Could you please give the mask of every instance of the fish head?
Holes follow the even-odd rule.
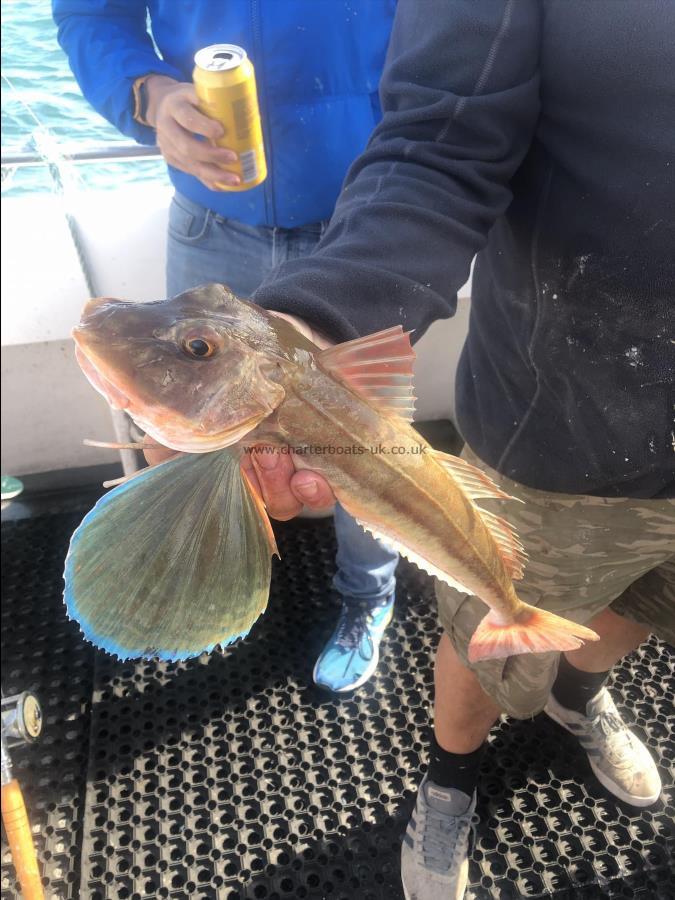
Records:
[[[248,302],[239,300],[225,286],[212,284],[194,288],[168,300],[145,303],[128,302],[110,298],[97,298],[87,302],[79,324],[73,331],[77,360],[88,379],[114,408],[125,410],[149,436],[171,448],[187,452],[209,452],[234,444],[274,411],[284,397],[273,329],[265,311]]]

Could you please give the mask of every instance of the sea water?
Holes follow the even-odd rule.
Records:
[[[133,140],[122,135],[90,106],[83,97],[70,69],[67,59],[58,44],[49,0],[1,0],[2,30],[2,153],[35,152],[36,135],[48,135],[47,144],[56,150],[96,144],[132,144]],[[162,159],[146,161],[133,160],[112,164],[68,164],[68,181],[80,182],[84,188],[111,189],[134,182],[168,181]],[[55,191],[55,182],[47,164],[9,170],[3,167],[2,196]]]

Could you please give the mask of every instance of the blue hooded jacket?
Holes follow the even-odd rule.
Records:
[[[242,193],[211,192],[194,177],[169,166],[170,178],[181,194],[221,215],[253,225],[295,227],[329,218],[349,166],[363,149],[380,116],[378,87],[396,4],[395,0],[194,0],[53,0],[53,15],[58,28],[58,38],[81,89],[92,106],[123,133],[144,144],[155,144],[155,131],[134,121],[132,85],[138,77],[155,71],[181,81],[192,81],[193,57],[198,49],[216,43],[233,43],[245,48],[255,68],[269,171],[264,184]]]

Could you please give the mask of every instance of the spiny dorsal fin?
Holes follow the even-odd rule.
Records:
[[[523,501],[504,492],[498,486],[486,473],[458,457],[452,456],[439,451],[433,451],[434,456],[449,472],[471,499],[501,499]]]
[[[483,471],[459,458],[435,451],[434,456],[441,463],[473,501],[480,499],[502,499],[523,501],[506,493]],[[482,509],[474,503],[477,512],[499,546],[503,560],[510,577],[514,580],[522,579],[527,556],[513,527],[504,519]]]
[[[518,580],[523,577],[524,569],[527,559],[527,555],[513,527],[504,519],[480,508],[476,507],[478,512],[500,549],[503,561],[510,577],[514,580]]]
[[[367,400],[373,403],[383,412],[396,415],[410,422],[413,416],[415,400],[412,387],[413,365],[415,354],[410,344],[409,332],[404,332],[400,325],[370,335],[337,345],[321,352],[317,358],[321,366]]]

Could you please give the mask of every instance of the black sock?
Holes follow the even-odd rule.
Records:
[[[429,756],[428,775],[429,779],[439,786],[458,789],[470,796],[472,795],[477,783],[479,769],[485,747],[484,743],[475,751],[465,754],[457,754],[444,750],[438,743],[433,732]]]
[[[585,715],[587,702],[597,693],[607,680],[610,670],[597,673],[585,672],[576,668],[561,653],[557,677],[552,688],[552,693],[555,698],[562,706]]]

